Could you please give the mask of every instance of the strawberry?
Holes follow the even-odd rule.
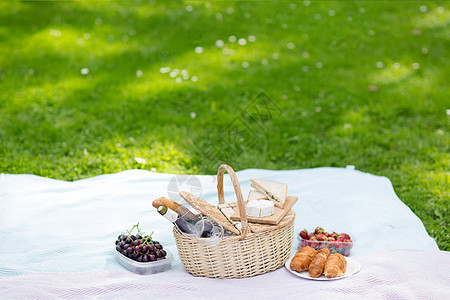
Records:
[[[316,236],[317,240],[320,241],[327,241],[327,236],[324,234],[319,234],[317,235]]]
[[[311,238],[316,236],[315,235],[314,233],[310,233],[308,236],[308,240],[309,240],[313,239]]]
[[[331,237],[327,237],[329,238],[327,239],[330,243],[331,242],[335,241],[335,238]]]
[[[328,247],[330,251],[335,249],[335,242],[333,241],[328,241],[327,245],[328,244],[327,248]]]
[[[342,242],[338,240],[339,241],[334,242],[334,246],[336,250],[337,249],[338,251],[343,248],[343,246]]]
[[[338,236],[341,237],[344,239],[346,239],[350,240],[351,239],[349,235],[345,233],[342,233]]]
[[[303,247],[307,246],[307,240],[302,240],[301,243],[301,247]]]
[[[301,231],[300,234],[299,234],[302,239],[308,239],[309,237],[308,231],[305,229]]]
[[[348,248],[351,249],[352,249],[353,245],[353,241],[351,240],[349,240],[349,243]]]
[[[353,243],[352,240],[346,239],[344,240],[344,244],[343,244],[345,249],[351,249],[353,247]]]
[[[316,237],[315,236],[311,238],[310,242],[310,246],[316,249],[319,247],[319,243]]]
[[[336,241],[338,238],[339,234],[335,232],[334,233],[333,231],[332,236]]]
[[[344,249],[344,254],[342,255],[346,256],[349,256],[350,252],[350,249]]]
[[[350,251],[353,246],[353,244],[351,240],[345,239],[343,242],[343,254],[344,256],[348,256],[350,253]]]
[[[316,227],[315,232],[315,234],[320,234],[324,233],[324,229],[321,227]]]

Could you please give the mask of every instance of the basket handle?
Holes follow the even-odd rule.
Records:
[[[245,202],[244,202],[241,189],[237,176],[232,168],[229,165],[223,164],[218,168],[217,180],[217,184],[219,204],[225,204],[223,185],[224,172],[227,171],[232,181],[236,196],[239,209],[242,228],[242,236],[239,240],[243,240],[249,231],[247,216],[245,208]]]

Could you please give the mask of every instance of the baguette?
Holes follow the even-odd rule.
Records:
[[[157,209],[159,206],[164,205],[176,212],[181,216],[183,216],[192,219],[197,220],[200,218],[194,214],[187,208],[168,198],[164,197],[161,197],[154,200],[153,199],[152,205]]]

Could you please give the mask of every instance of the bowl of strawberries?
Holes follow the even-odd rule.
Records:
[[[331,253],[338,253],[345,256],[349,256],[351,250],[353,246],[353,242],[349,234],[345,233],[329,232],[325,231],[322,227],[316,227],[314,231],[310,232],[305,229],[301,231],[297,234],[299,241],[298,248],[309,246],[318,250],[324,248],[329,248]]]

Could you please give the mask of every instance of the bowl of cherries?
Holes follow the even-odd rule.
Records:
[[[310,232],[305,229],[299,232],[297,236],[300,241],[298,245],[299,250],[301,247],[308,246],[315,248],[317,250],[324,248],[329,248],[331,253],[338,253],[345,256],[349,256],[351,250],[353,246],[353,242],[349,234],[345,233],[330,232],[326,232],[322,227],[316,227],[314,231]]]
[[[120,234],[115,242],[114,254],[117,260],[122,266],[131,271],[138,274],[153,274],[166,271],[166,270],[170,269],[173,259],[173,255],[168,251],[164,249],[162,244],[152,238],[153,233],[149,235],[145,235],[141,230],[138,223],[129,231]]]

